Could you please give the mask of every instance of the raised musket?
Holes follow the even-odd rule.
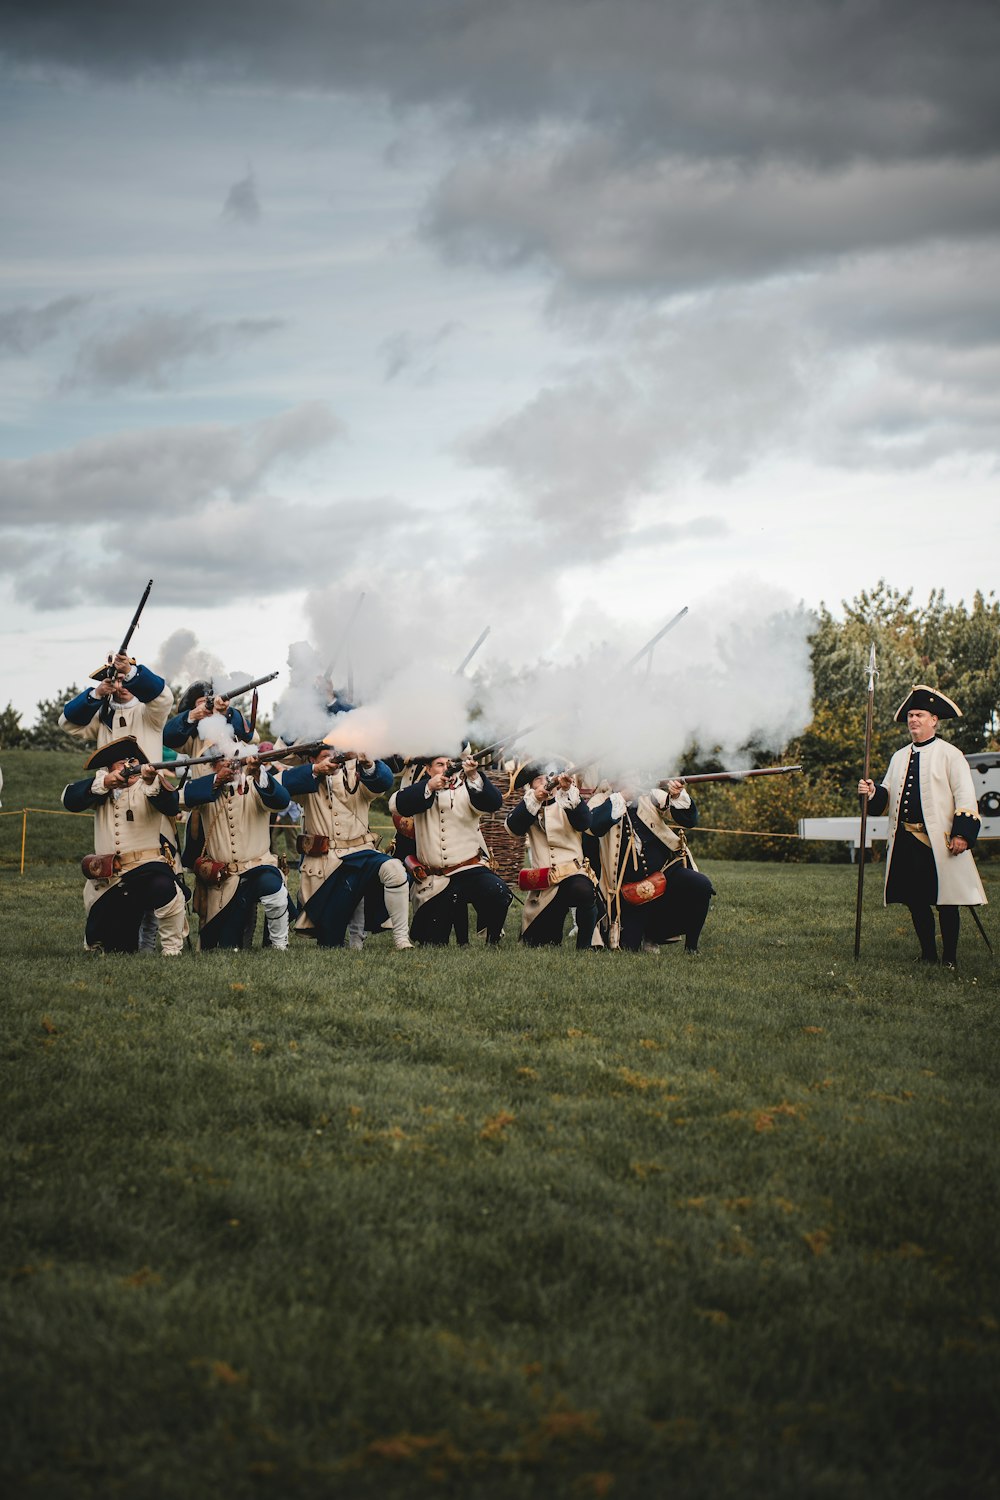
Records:
[[[117,653],[109,653],[106,663],[91,675],[92,679],[98,681],[107,680],[116,681],[118,674],[113,664],[115,655],[125,654],[127,650],[144,608],[153,584],[153,579],[150,579],[141,598]]]

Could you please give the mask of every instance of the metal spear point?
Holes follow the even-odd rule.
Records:
[[[860,949],[866,843],[866,834],[869,798],[863,793],[860,797],[861,820],[854,953],[855,960],[859,959]],[[867,671],[868,681],[863,780],[869,780],[874,699],[875,678],[879,675],[876,660],[876,651],[874,641],[871,645]]]

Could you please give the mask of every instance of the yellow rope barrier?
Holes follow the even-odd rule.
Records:
[[[788,838],[797,839],[801,836],[797,833],[785,833],[772,831],[724,829],[698,825],[694,827],[685,829],[685,834],[698,833],[717,833],[738,836],[773,838]]]
[[[37,813],[45,815],[83,817],[89,818],[93,816],[90,812],[82,813],[77,813],[64,809],[52,809],[44,808],[25,807],[0,813],[0,816],[19,816],[22,820],[22,827],[19,874],[23,875],[26,862],[26,847],[27,819],[28,813]]]

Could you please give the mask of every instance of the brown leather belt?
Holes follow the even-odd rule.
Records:
[[[423,866],[428,874],[434,876],[447,876],[465,869],[488,868],[485,862],[481,859],[468,860],[454,865],[443,867],[437,867],[427,864]]]
[[[173,865],[173,852],[158,848],[127,851],[116,856],[122,869],[143,863],[161,860],[169,864]]]

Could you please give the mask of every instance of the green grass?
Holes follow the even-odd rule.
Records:
[[[855,873],[847,867],[710,864],[718,894],[697,961],[670,947],[653,957],[472,949],[396,954],[382,937],[359,955],[299,945],[288,954],[186,954],[176,961],[83,955],[79,873],[57,863],[3,871],[3,1178],[0,1366],[5,1427],[0,1474],[18,1497],[291,1497],[795,1496],[934,1497],[996,1493],[1000,1332],[996,975],[971,920],[964,923],[958,975],[915,967],[908,925],[869,879],[861,963],[852,962]]]

